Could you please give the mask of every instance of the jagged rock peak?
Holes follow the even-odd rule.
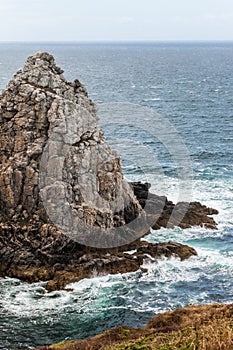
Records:
[[[33,88],[41,89],[48,94],[55,94],[61,97],[72,101],[85,106],[91,112],[96,112],[96,107],[93,102],[89,100],[87,92],[83,84],[77,79],[74,80],[74,82],[68,82],[65,78],[63,74],[63,70],[56,65],[54,57],[50,54],[46,52],[40,52],[28,57],[24,66],[24,67],[17,72],[9,83],[7,89],[12,91],[17,94],[19,86],[22,91],[22,85],[28,84],[28,89]],[[82,95],[82,99],[80,99],[80,95]],[[84,100],[86,104],[81,101]]]
[[[50,54],[46,52],[37,52],[37,53],[33,55],[28,57],[28,59],[27,59],[24,67],[24,71],[39,67],[43,68],[47,70],[50,69],[53,73],[58,74],[62,74],[64,71],[59,67],[55,64],[55,60],[53,56]]]
[[[10,220],[33,219],[48,221],[45,211],[44,202],[48,203],[61,194],[53,204],[56,208],[56,216],[66,220],[72,214],[71,221],[78,217],[92,226],[96,226],[104,228],[122,225],[135,217],[142,210],[128,183],[123,178],[120,159],[107,143],[103,135],[103,131],[99,128],[95,104],[89,99],[85,88],[79,80],[68,82],[63,75],[63,71],[56,65],[53,56],[45,52],[39,52],[28,58],[24,67],[16,73],[0,97],[0,123],[1,127],[0,140],[0,213]],[[69,212],[64,212],[62,208],[66,208]]]

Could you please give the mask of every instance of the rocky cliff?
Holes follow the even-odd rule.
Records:
[[[63,71],[57,67],[52,56],[47,53],[38,53],[28,58],[22,70],[18,71],[1,96],[0,114],[1,134],[0,145],[1,149],[0,158],[0,211],[13,222],[30,218],[39,221],[48,222],[48,214],[51,220],[71,235],[75,218],[79,218],[83,225],[87,224],[98,227],[106,228],[124,225],[129,219],[137,216],[141,210],[140,206],[129,185],[123,178],[120,160],[116,153],[111,149],[105,140],[102,130],[97,125],[96,107],[88,97],[84,87],[77,79],[72,83],[66,81],[63,75]],[[83,232],[76,240],[82,241]]]
[[[151,245],[138,240],[152,225],[154,229],[169,225],[178,225],[183,228],[197,224],[215,228],[215,221],[207,215],[218,213],[198,203],[180,203],[176,206],[164,197],[160,197],[149,193],[149,185],[137,183],[129,184],[123,177],[120,159],[105,140],[103,131],[98,127],[98,119],[95,104],[89,99],[85,88],[79,80],[68,82],[63,75],[63,71],[56,66],[53,56],[47,53],[37,53],[27,59],[25,66],[15,74],[0,97],[0,256],[0,275],[20,278],[30,282],[41,280],[49,280],[48,289],[63,288],[67,283],[91,276],[94,269],[98,272],[112,273],[134,271],[140,267],[146,254],[150,254],[152,260],[158,256],[175,254],[183,259],[197,253],[191,248],[170,242],[162,245]],[[122,252],[132,247],[138,250],[132,255]],[[168,219],[176,207],[177,216],[172,222]],[[182,215],[184,207],[186,211],[184,219]]]

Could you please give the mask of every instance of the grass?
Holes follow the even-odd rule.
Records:
[[[170,333],[162,334],[164,333],[156,333],[149,337],[143,337],[138,340],[125,343],[103,348],[109,350],[150,350],[154,349],[165,350],[171,350],[175,349],[184,350],[228,350],[233,349],[233,323],[228,321],[223,322],[217,321],[197,328],[193,327],[188,327],[178,331],[174,331]]]
[[[41,350],[151,350],[155,349],[162,350],[233,350],[233,304],[227,305],[213,304],[215,305],[197,306],[192,306],[161,314],[154,318],[144,327],[139,329],[135,329],[127,327],[119,327],[108,331],[93,338],[80,341],[70,341],[41,348]]]

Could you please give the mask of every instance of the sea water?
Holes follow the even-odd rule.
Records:
[[[64,69],[66,78],[70,80],[80,78],[86,86],[90,96],[100,106],[100,122],[110,143],[121,155],[125,175],[128,180],[145,181],[150,182],[152,191],[176,201],[178,197],[180,182],[178,171],[169,151],[156,137],[145,130],[143,117],[134,125],[125,118],[124,125],[111,125],[115,116],[110,116],[107,125],[101,116],[101,108],[102,104],[120,103],[138,105],[146,110],[150,108],[155,114],[146,114],[147,124],[154,124],[157,113],[168,121],[174,127],[184,143],[192,166],[193,179],[190,183],[190,200],[196,200],[219,210],[219,215],[215,216],[219,230],[211,230],[198,227],[183,230],[179,228],[154,230],[147,238],[150,242],[161,242],[170,240],[187,244],[195,248],[198,255],[183,262],[175,258],[159,260],[157,264],[145,262],[146,274],[139,271],[133,273],[102,276],[97,276],[93,271],[93,277],[70,285],[73,291],[58,291],[47,293],[44,282],[29,285],[16,279],[5,278],[0,280],[0,349],[11,350],[48,344],[67,339],[80,339],[92,336],[109,328],[119,325],[138,327],[147,323],[149,319],[159,313],[192,304],[221,303],[233,303],[233,168],[232,164],[233,146],[233,43],[200,43],[118,44],[36,43],[2,44],[0,46],[0,89],[3,89],[16,70],[22,67],[27,56],[37,51],[48,51],[54,55],[59,66]],[[143,160],[140,151],[141,147],[145,150]]]

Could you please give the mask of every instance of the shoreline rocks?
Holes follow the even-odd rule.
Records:
[[[183,260],[187,259],[193,256],[197,255],[196,251],[192,248],[182,244],[173,242],[155,243],[149,243],[141,239],[135,241],[125,246],[108,249],[98,249],[85,246],[71,240],[66,236],[60,232],[51,224],[36,223],[19,224],[6,222],[0,224],[0,251],[1,255],[0,274],[1,277],[7,276],[20,279],[29,283],[41,281],[48,281],[46,288],[49,292],[58,289],[64,289],[67,284],[78,281],[84,278],[93,277],[93,271],[98,274],[107,274],[124,273],[136,271],[140,269],[144,272],[143,264],[145,261],[154,263],[163,256],[168,257],[175,256]],[[198,219],[197,224],[202,217],[203,226],[209,220],[214,223],[213,219],[208,217],[207,213],[215,213],[215,210],[203,206],[199,203],[190,203],[191,210],[196,207],[200,210],[195,214]],[[165,214],[160,217],[160,222],[167,220],[167,210],[165,210]],[[149,184],[135,183],[136,188],[143,188]],[[181,222],[181,226],[186,225],[190,227],[189,221]],[[141,200],[141,193],[136,193],[139,200]],[[167,201],[169,206],[174,206],[173,202]],[[188,212],[187,216],[188,220],[192,212]],[[160,226],[157,224],[155,229],[166,226]],[[128,251],[135,251],[129,255]]]
[[[6,276],[14,278],[18,278],[29,283],[41,281],[48,281],[46,288],[51,291],[65,288],[67,284],[78,281],[84,278],[92,277],[97,274],[109,274],[124,273],[136,271],[141,268],[145,271],[142,266],[145,261],[156,262],[157,258],[175,256],[183,260],[197,254],[193,248],[185,245],[173,242],[167,242],[154,244],[139,240],[130,245],[124,247],[109,249],[98,249],[82,246],[70,240],[66,237],[47,224],[43,224],[38,230],[38,226],[19,226],[7,224],[0,224],[1,261],[0,268],[0,277]],[[133,249],[133,252],[129,253],[129,249]]]
[[[155,229],[178,226],[186,228],[196,225],[216,229],[216,223],[209,215],[217,214],[216,210],[204,206],[198,202],[174,204],[165,197],[155,195],[149,192],[150,185],[137,182],[129,183],[124,179],[119,158],[106,142],[103,131],[99,128],[96,107],[89,98],[85,88],[79,80],[68,82],[50,54],[40,52],[28,58],[24,67],[16,73],[0,97],[0,257],[0,277],[10,276],[29,282],[48,281],[47,290],[63,289],[67,284],[93,275],[93,271],[102,274],[136,271],[141,268],[145,259],[156,261],[159,257],[175,255],[183,260],[197,254],[194,249],[178,243],[171,242],[154,244],[143,241],[139,238],[148,233],[151,227]],[[137,251],[131,254],[126,252],[133,249]]]
[[[165,227],[171,228],[177,226],[183,229],[189,228],[193,226],[200,226],[211,229],[217,229],[216,221],[209,215],[214,215],[218,214],[218,210],[211,208],[207,207],[199,202],[179,202],[175,204],[171,201],[169,201],[166,197],[153,194],[149,192],[150,184],[148,183],[134,182],[130,182],[131,186],[141,206],[146,210],[151,207],[156,218],[156,222],[151,226],[155,230],[162,228],[160,227]],[[162,202],[161,206],[157,204]]]

